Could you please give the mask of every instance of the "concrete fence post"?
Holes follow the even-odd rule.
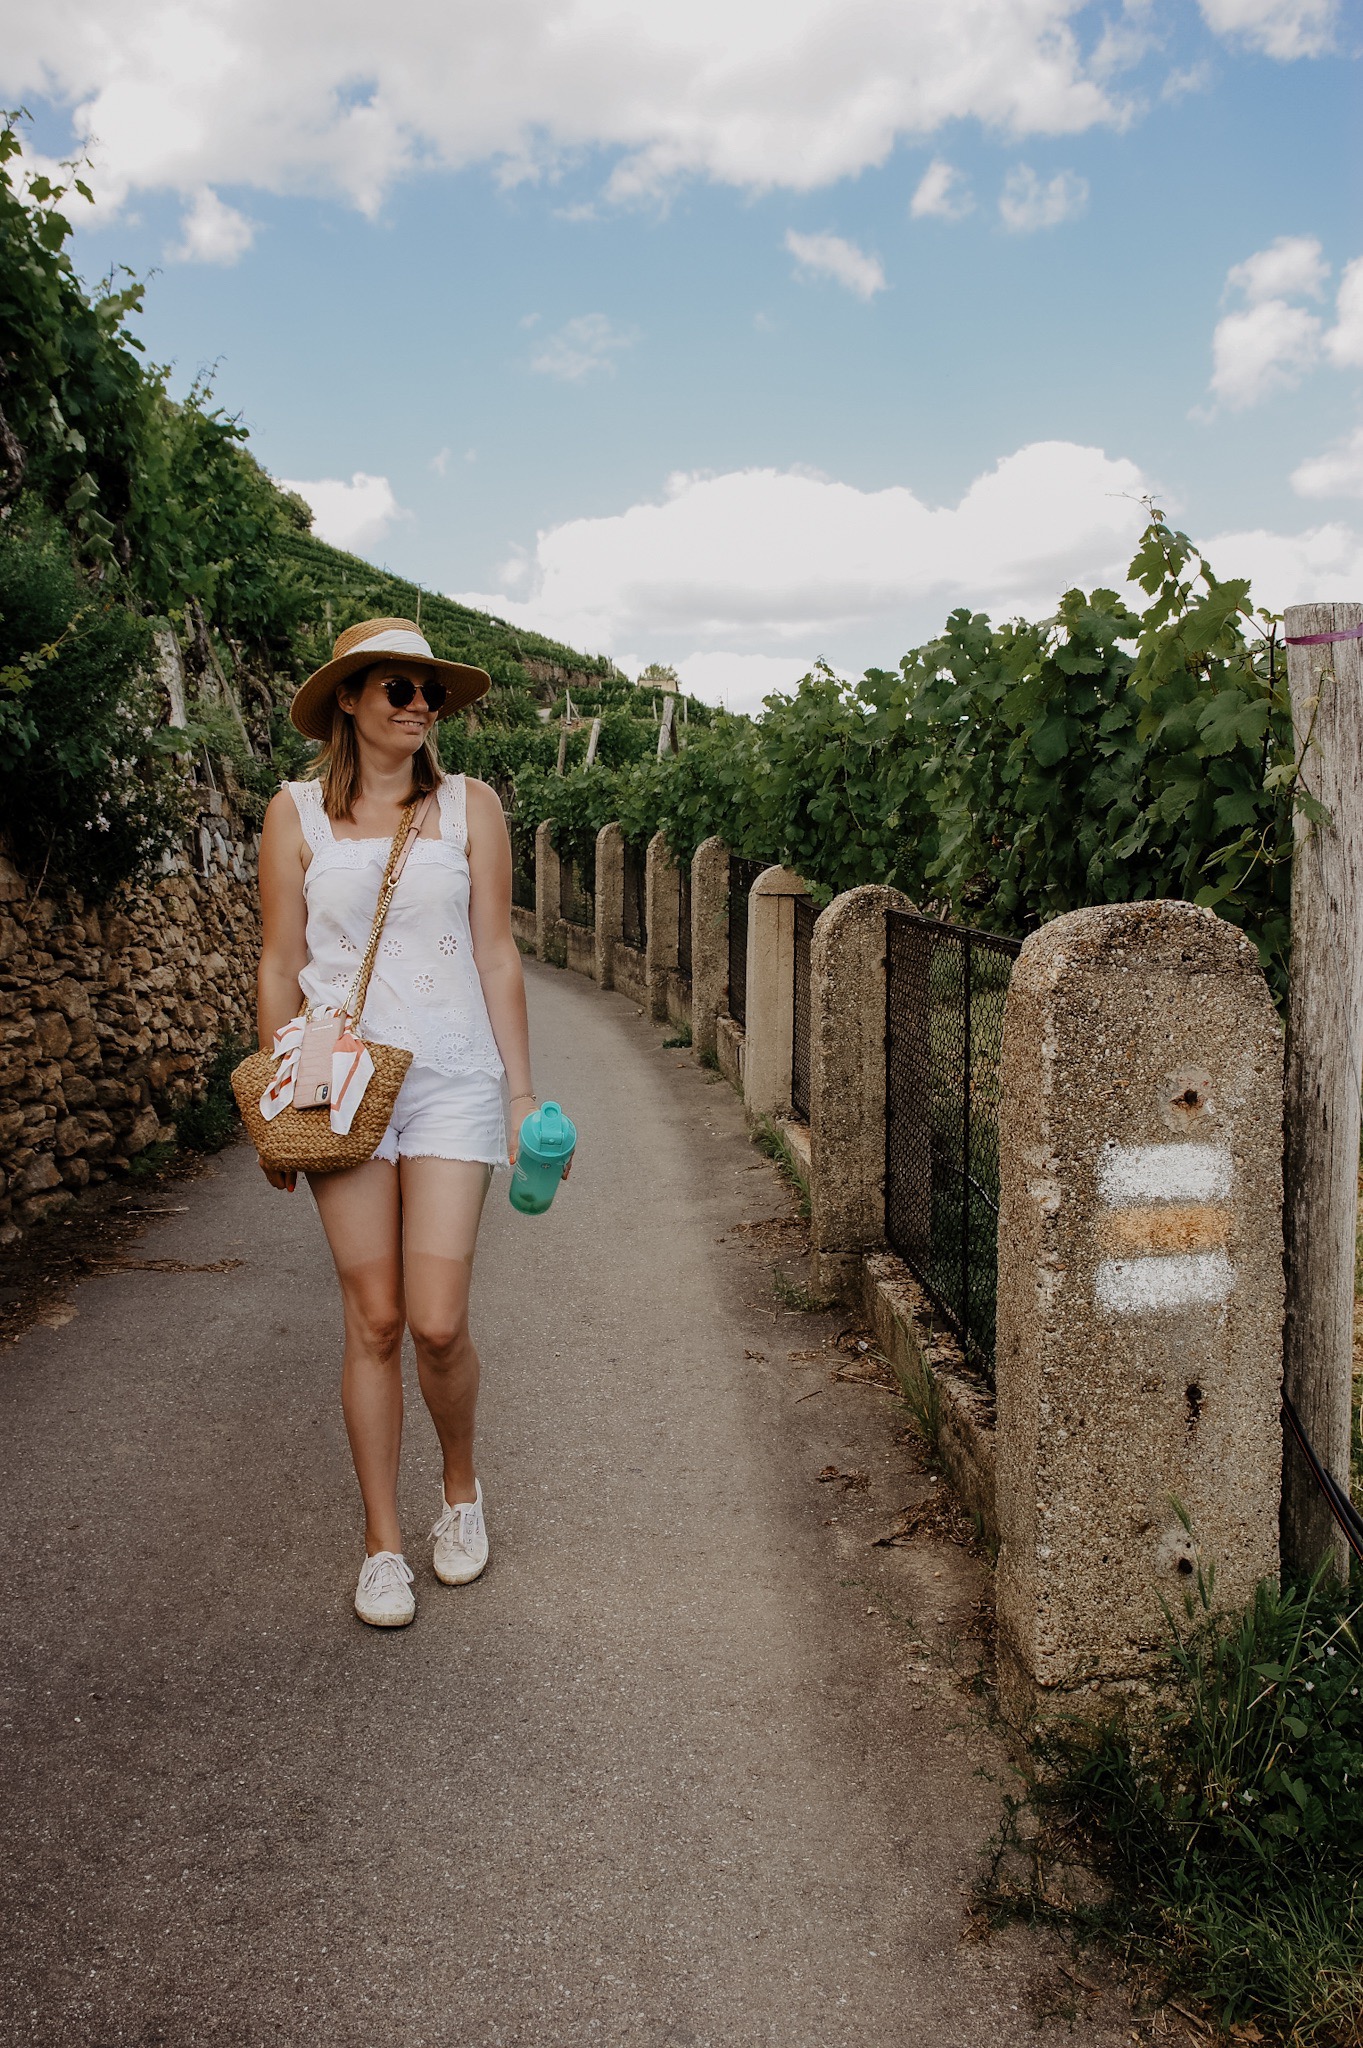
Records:
[[[1298,813],[1292,878],[1285,1147],[1287,1291],[1285,1385],[1316,1453],[1347,1492],[1350,1475],[1363,1015],[1363,639],[1363,604],[1323,603],[1288,607],[1284,619],[1293,719],[1304,784],[1330,815],[1314,824]],[[1347,1581],[1350,1553],[1292,1437],[1286,1447],[1282,1531],[1284,1564],[1306,1574],[1329,1556]]]
[[[600,828],[596,837],[595,860],[595,980],[604,989],[614,988],[615,949],[623,937],[624,871],[624,838],[621,824],[612,822]]]
[[[775,866],[764,869],[752,886],[749,899],[746,1012],[743,1088],[745,1106],[753,1117],[790,1115],[791,1105],[791,1072],[793,1033],[794,902],[808,894],[805,882],[790,869]]]
[[[649,841],[646,854],[645,880],[647,984],[650,1016],[656,1021],[667,1021],[671,1014],[671,997],[680,958],[678,872],[664,834],[659,830]]]
[[[729,847],[720,837],[711,837],[702,842],[692,859],[692,1018],[693,1046],[698,1056],[715,1059],[717,1046],[717,1019],[727,1006],[728,962],[728,913]]]
[[[899,890],[879,885],[863,885],[837,896],[815,923],[811,957],[810,1190],[814,1285],[824,1292],[841,1292],[859,1277],[862,1252],[884,1245],[886,1074],[886,911],[913,911],[914,905]]]
[[[1283,1305],[1281,1166],[1282,1032],[1252,944],[1214,913],[1175,901],[1085,909],[1058,918],[1026,940],[1007,995],[1001,1077],[997,1396],[998,1597],[1001,1702],[1019,1725],[1053,1704],[1097,1711],[1142,1689],[1168,1638],[1160,1599],[1179,1605],[1199,1566],[1215,1566],[1216,1603],[1235,1607],[1277,1571],[1281,1441],[1279,1410]]]
[[[536,955],[542,960],[549,959],[554,949],[555,932],[560,913],[560,862],[552,842],[551,827],[548,821],[544,821],[537,827],[535,838]]]

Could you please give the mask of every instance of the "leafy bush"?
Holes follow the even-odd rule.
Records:
[[[1357,2043],[1363,2036],[1363,1676],[1356,1612],[1333,1581],[1286,1593],[1262,1584],[1243,1614],[1217,1613],[1212,1580],[1201,1577],[1171,1631],[1169,1704],[1147,1731],[1058,1729],[1041,1742],[1043,1773],[1032,1798],[1042,1822],[1040,1864],[1029,1888],[994,1879],[986,1895],[995,1910],[1055,1913],[1156,1966],[1170,1981],[1217,2005],[1225,2024],[1250,2016],[1291,2043]],[[1076,1845],[1095,1859],[1112,1887],[1101,1906],[1063,1909],[1045,1865],[1071,1859]]]
[[[124,879],[148,872],[183,836],[188,826],[182,782],[169,749],[179,739],[161,724],[162,708],[148,675],[152,633],[148,624],[74,570],[64,533],[41,515],[22,525],[14,514],[0,550],[0,809],[13,850],[31,873],[64,879],[98,900]]]
[[[221,1150],[231,1141],[240,1120],[230,1082],[231,1073],[250,1048],[230,1035],[219,1040],[205,1074],[203,1090],[199,1096],[182,1098],[171,1106],[178,1144],[190,1150],[211,1153]]]
[[[821,665],[790,695],[770,696],[760,723],[719,713],[673,758],[563,776],[518,775],[516,801],[553,823],[557,844],[583,846],[589,827],[615,814],[638,840],[661,828],[683,861],[713,832],[739,853],[792,865],[822,898],[864,882],[886,882],[975,922],[1020,935],[1055,914],[1088,904],[1181,895],[1214,908],[1250,933],[1280,994],[1285,982],[1293,807],[1313,808],[1296,781],[1290,710],[1269,620],[1253,613],[1245,581],[1220,582],[1190,542],[1154,512],[1130,570],[1150,601],[1139,615],[1111,591],[1067,592],[1052,620],[999,625],[960,609],[936,640],[849,686]]]

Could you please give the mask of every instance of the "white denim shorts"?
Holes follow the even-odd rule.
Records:
[[[509,1164],[501,1083],[488,1074],[474,1071],[451,1076],[414,1061],[403,1080],[389,1124],[372,1157],[387,1163],[396,1163],[400,1157],[431,1157],[473,1161],[501,1167]]]

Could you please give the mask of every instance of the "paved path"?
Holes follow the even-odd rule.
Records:
[[[410,1631],[366,1632],[348,1609],[362,1546],[336,1391],[338,1315],[311,1200],[271,1196],[244,1149],[157,1199],[171,1208],[125,1256],[229,1271],[123,1270],[81,1285],[64,1326],[33,1331],[6,1354],[0,1386],[7,1496],[3,1912],[9,1957],[0,1978],[0,2040],[75,2048],[254,2048],[551,2048],[551,2044],[696,2044],[696,2048],[981,2048],[1051,2039],[1027,2011],[1033,1941],[962,1942],[966,1890],[997,1811],[1000,1750],[936,1650],[964,1628],[979,1569],[946,1544],[873,1551],[869,1538],[929,1485],[895,1441],[896,1403],[828,1380],[828,1319],[776,1314],[769,1256],[732,1227],[789,1206],[772,1170],[747,1144],[732,1091],[661,1042],[632,1006],[571,976],[530,969],[539,1079],[579,1115],[586,1142],[567,1195],[544,1220],[515,1217],[497,1181],[480,1249],[475,1324],[487,1371],[481,1454],[494,1561],[475,1588],[441,1589],[421,1539],[438,1502],[434,1436],[412,1390],[402,1498],[421,1609]],[[828,1462],[871,1475],[856,1493],[816,1483]],[[1053,2037],[1085,2045],[1128,2037],[1096,2020]]]

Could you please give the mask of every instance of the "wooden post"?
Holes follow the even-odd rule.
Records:
[[[601,716],[597,716],[592,719],[585,759],[585,765],[589,767],[595,762],[602,724]]]
[[[669,694],[664,698],[663,713],[659,728],[657,751],[657,759],[662,760],[668,752],[675,753],[679,750],[675,722],[675,696]]]
[[[1292,939],[1285,1094],[1285,1223],[1287,1290],[1284,1385],[1323,1464],[1348,1490],[1350,1466],[1353,1322],[1363,1042],[1363,638],[1363,603],[1322,603],[1289,607],[1284,617],[1293,718],[1304,786],[1330,813],[1330,823],[1314,826],[1298,816],[1291,899]],[[1284,1562],[1289,1569],[1305,1573],[1331,1555],[1341,1576],[1347,1575],[1348,1551],[1290,1435],[1285,1450],[1282,1530]]]

